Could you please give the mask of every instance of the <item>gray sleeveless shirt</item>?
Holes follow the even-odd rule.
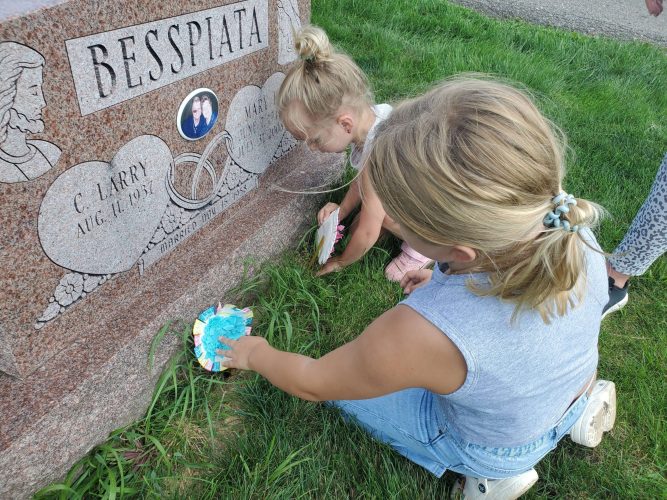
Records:
[[[608,299],[607,273],[603,256],[583,245],[586,255],[586,283],[585,294],[580,304],[564,316],[552,319],[550,324],[545,324],[538,313],[532,310],[521,313],[515,323],[511,323],[514,304],[491,297],[478,297],[465,286],[470,279],[483,283],[485,274],[446,275],[436,265],[430,282],[414,291],[401,303],[409,306],[433,324],[452,340],[464,357],[467,364],[467,376],[461,388],[450,394],[436,397],[441,410],[452,429],[465,441],[483,446],[500,447],[514,447],[532,442],[553,427],[595,371],[598,360],[597,346],[602,310]],[[590,231],[581,231],[596,249],[597,243]]]

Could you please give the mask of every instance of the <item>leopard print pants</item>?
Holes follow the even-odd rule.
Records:
[[[644,273],[654,261],[667,251],[667,153],[660,166],[650,194],[637,214],[623,240],[609,259],[610,264],[616,271],[631,276],[638,276]]]

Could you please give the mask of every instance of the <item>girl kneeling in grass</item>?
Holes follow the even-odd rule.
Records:
[[[438,262],[434,270],[411,271],[401,282],[410,296],[375,320],[359,337],[318,359],[276,350],[260,337],[244,337],[236,341],[221,339],[227,346],[225,366],[254,370],[288,393],[313,401],[329,400],[380,440],[391,444],[398,452],[440,477],[448,469],[462,474],[463,498],[517,498],[538,480],[534,467],[566,434],[581,445],[596,446],[615,420],[615,384],[596,379],[597,347],[602,308],[608,300],[605,260],[590,229],[598,221],[599,207],[563,192],[563,147],[554,128],[525,94],[505,84],[463,77],[438,86],[424,96],[401,103],[379,127],[366,167],[369,182],[389,215],[400,227],[402,236],[414,249]]]
[[[315,26],[306,26],[296,34],[295,47],[300,59],[289,70],[278,92],[277,99],[279,114],[287,129],[296,138],[306,142],[310,149],[322,152],[342,152],[351,146],[350,165],[360,172],[371,148],[376,128],[391,112],[391,106],[387,104],[374,105],[367,77],[351,58],[334,50],[324,30]],[[342,254],[329,259],[317,274],[321,275],[339,270],[360,259],[376,242],[383,231],[398,233],[397,225],[388,217],[376,195],[368,187],[362,202],[361,191],[364,177],[360,175],[354,179],[340,205],[328,202],[317,214],[318,223],[322,224],[333,211],[340,208],[339,217],[342,221],[360,206],[360,212],[350,226],[351,237]],[[388,264],[384,274],[389,280],[400,281],[407,271],[420,269],[433,262],[403,242],[400,254]]]

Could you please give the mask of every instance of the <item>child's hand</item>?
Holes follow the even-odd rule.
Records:
[[[316,274],[316,276],[322,276],[329,273],[339,271],[345,267],[343,263],[340,261],[339,257],[331,257],[325,264]]]
[[[219,337],[220,342],[228,346],[230,350],[216,349],[217,354],[226,358],[220,365],[230,368],[236,368],[244,370],[250,370],[249,361],[253,350],[260,346],[268,343],[265,338],[256,336],[243,336],[237,340],[233,340],[225,337]]]
[[[328,217],[332,212],[339,208],[339,205],[335,203],[329,202],[322,208],[320,210],[317,215],[318,224],[321,225]]]
[[[417,288],[426,284],[431,278],[432,274],[432,270],[428,269],[421,269],[417,270],[413,270],[406,272],[400,282],[401,287],[404,289],[404,293],[408,294]]]
[[[657,17],[658,16],[662,13],[663,9],[663,0],[645,0],[646,5],[648,10],[650,14]]]

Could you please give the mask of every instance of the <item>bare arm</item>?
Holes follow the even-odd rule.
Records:
[[[358,175],[350,184],[347,192],[340,205],[340,210],[339,219],[342,220],[346,218],[361,202],[361,196],[359,186],[360,177]]]
[[[321,275],[338,270],[355,262],[365,255],[378,239],[382,229],[384,219],[386,218],[386,214],[379,199],[368,183],[363,174],[356,180],[363,185],[363,191],[364,195],[362,205],[354,231],[343,252],[340,256],[329,259],[317,274]]]
[[[377,241],[380,235],[382,228],[382,222],[384,218],[384,211],[379,213],[368,206],[365,200],[359,215],[358,223],[342,254],[338,257],[338,261],[342,266],[347,266],[355,262],[364,256]]]
[[[313,400],[365,399],[386,394],[410,387],[422,387],[438,393],[451,393],[463,385],[468,369],[462,355],[449,338],[423,317],[407,306],[399,305],[377,318],[359,337],[318,359],[276,350],[260,337],[243,337],[237,341],[228,341],[232,351],[223,351],[231,360],[222,363],[226,366],[254,370],[262,375],[279,388],[302,399]]]
[[[663,0],[645,0],[646,5],[648,12],[652,15],[657,17],[662,13],[663,9]]]

